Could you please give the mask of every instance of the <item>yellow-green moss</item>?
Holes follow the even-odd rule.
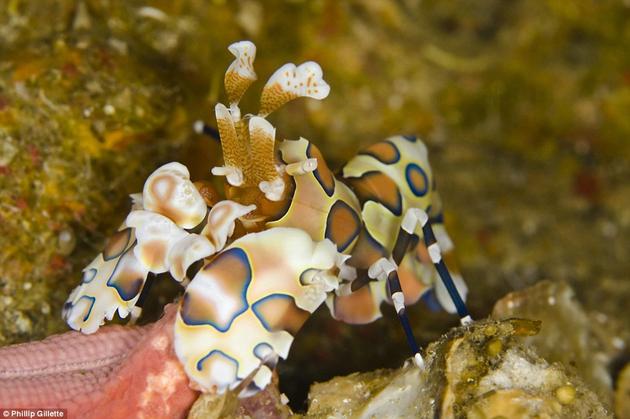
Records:
[[[127,204],[126,195],[141,188],[143,178],[179,144],[163,136],[176,106],[177,89],[164,83],[159,73],[100,39],[89,36],[59,36],[35,43],[12,52],[0,67],[0,141],[2,145],[0,157],[0,281],[2,318],[0,328],[0,343],[41,337],[62,329],[58,311],[69,289],[75,282],[81,268],[96,253],[104,238],[121,220],[113,220]]]

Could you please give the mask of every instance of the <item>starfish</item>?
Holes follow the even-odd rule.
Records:
[[[173,350],[173,328],[177,306],[172,304],[167,306],[163,317],[154,324],[142,327],[110,326],[102,328],[95,334],[85,335],[74,331],[52,336],[41,341],[0,348],[0,406],[7,408],[19,408],[50,407],[66,409],[68,417],[112,418],[121,417],[184,418],[199,394],[189,387],[189,381]]]

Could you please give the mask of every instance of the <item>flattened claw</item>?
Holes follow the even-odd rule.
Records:
[[[186,278],[186,270],[195,262],[205,258],[215,253],[215,248],[205,236],[195,234],[191,234],[176,242],[170,250],[168,256],[169,271],[176,281],[181,282]]]
[[[194,387],[206,392],[222,392],[236,387],[254,372],[253,380],[241,394],[243,398],[265,387],[271,379],[271,369],[279,356],[286,359],[295,334],[310,315],[326,298],[327,293],[337,288],[338,284],[333,273],[340,258],[335,246],[329,241],[315,242],[302,230],[290,228],[274,228],[258,233],[251,233],[236,240],[201,269],[187,288],[175,322],[175,350]]]
[[[95,332],[104,323],[105,319],[111,320],[116,312],[124,319],[134,308],[147,277],[148,271],[137,259],[134,254],[134,249],[136,241],[133,228],[126,227],[122,229],[112,237],[102,252],[85,268],[82,283],[72,291],[64,306],[62,314],[63,318],[72,329],[81,331],[87,334]]]
[[[256,53],[256,46],[250,41],[242,41],[231,44],[227,49],[235,56],[235,60],[231,63],[226,72],[224,79],[224,83],[230,104],[237,104],[240,100],[244,93],[253,81],[257,79],[253,66]]]
[[[321,67],[316,62],[310,61],[297,66],[291,63],[288,63],[279,68],[269,79],[262,91],[260,115],[265,116],[292,100],[299,97],[308,97],[320,100],[326,98],[330,91],[330,87],[323,79],[323,73]]]
[[[246,206],[230,200],[225,200],[217,203],[209,212],[206,226],[202,230],[201,235],[207,237],[215,248],[215,251],[219,251],[224,248],[228,239],[232,234],[234,230],[236,220],[248,214],[256,209],[256,205],[250,205]]]
[[[190,175],[186,166],[176,162],[171,162],[160,167],[148,177],[144,185],[142,196],[142,209],[154,212],[169,218],[179,227],[189,229],[198,225],[206,215],[207,209],[204,199],[190,180]]]
[[[130,212],[126,220],[127,225],[136,229],[135,232],[138,243],[134,249],[134,253],[140,262],[150,271],[154,273],[160,273],[167,272],[169,268],[168,256],[171,249],[178,241],[185,238],[188,234],[167,217],[153,212],[142,210]]]

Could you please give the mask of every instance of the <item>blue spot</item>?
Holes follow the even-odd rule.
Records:
[[[343,252],[355,239],[359,234],[361,225],[361,221],[358,215],[348,204],[341,200],[337,200],[331,207],[326,221],[325,238],[329,239],[334,243],[335,243],[339,252]],[[336,233],[333,229],[333,221],[339,214],[344,212],[347,214],[349,213],[352,219],[344,222],[348,224],[352,222],[352,232],[347,236],[343,242],[338,243],[337,240],[343,239],[343,237],[336,237]]]
[[[256,345],[253,350],[253,354],[258,358],[262,360],[264,359],[264,354],[271,353],[273,353],[273,348],[267,343],[263,342]]]
[[[90,307],[83,319],[84,322],[87,321],[90,316],[92,310],[94,306],[96,298],[95,297],[87,296],[82,296],[78,301],[85,299],[90,300]]]
[[[382,143],[388,144],[392,148],[394,152],[394,157],[390,159],[387,159],[383,156],[379,155],[375,153],[369,148],[358,153],[360,155],[367,155],[372,157],[376,159],[381,163],[389,165],[397,163],[400,159],[401,156],[397,146],[390,141],[383,141]],[[382,144],[380,143],[376,143],[375,145]]]
[[[235,367],[235,378],[239,379],[238,378],[237,373],[239,364],[237,360],[223,352],[215,349],[211,351],[206,355],[198,361],[196,367],[198,371],[202,371],[204,361],[213,357],[219,357],[224,358],[228,361],[233,363]]]
[[[239,395],[239,396],[246,397],[250,397],[257,393],[263,389],[257,386],[254,381],[251,381],[247,386],[245,390],[242,391]]]
[[[406,180],[411,190],[416,196],[421,197],[425,195],[428,191],[428,186],[429,184],[427,176],[423,169],[415,163],[411,163],[407,165],[405,172]],[[417,174],[423,178],[423,185],[418,185],[414,182],[412,178],[413,174]]]
[[[253,354],[272,370],[275,369],[278,360],[278,356],[272,346],[267,343],[263,342],[256,345],[253,350]]]
[[[357,195],[362,205],[367,201],[372,201],[380,204],[384,206],[395,215],[398,216],[402,215],[403,203],[400,191],[393,180],[386,174],[377,170],[373,170],[363,173],[360,177],[354,178],[347,178],[349,185]],[[379,187],[374,185],[372,179],[377,179],[380,177],[384,177],[386,182],[390,183],[395,192],[395,202],[388,202],[383,196]]]
[[[402,135],[402,139],[403,138],[408,141],[414,143],[417,141],[417,137],[414,135]]]
[[[88,283],[92,281],[96,275],[98,271],[94,268],[91,268],[83,272],[82,284],[83,283]]]

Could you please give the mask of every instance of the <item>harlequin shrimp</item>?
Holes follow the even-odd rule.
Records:
[[[334,318],[351,324],[370,323],[381,316],[380,307],[384,301],[394,305],[418,367],[424,364],[404,307],[415,302],[435,285],[436,297],[446,310],[458,313],[463,324],[471,320],[464,302],[468,290],[460,275],[450,273],[443,259],[452,254],[452,244],[443,226],[442,207],[423,142],[412,136],[393,136],[360,152],[343,167],[339,176],[333,175],[317,146],[303,138],[275,143],[275,129],[265,118],[284,104],[300,96],[323,100],[330,90],[317,63],[285,64],[272,75],[262,89],[259,114],[240,114],[239,101],[256,78],[253,66],[256,50],[254,43],[243,41],[230,45],[229,50],[235,57],[224,77],[228,106],[218,103],[215,108],[217,131],[201,123],[195,129],[212,135],[220,141],[225,165],[212,168],[212,175],[224,177],[224,200],[208,182],[191,182],[187,167],[175,162],[162,166],[147,178],[142,193],[132,195],[132,210],[101,253],[84,269],[82,283],[71,292],[62,314],[70,328],[91,334],[117,313],[122,318],[130,316],[132,323],[139,317],[154,275],[167,272],[185,288],[174,327],[174,348],[194,388],[211,393],[244,388],[240,396],[250,395],[265,387],[279,358],[287,358],[295,334],[317,308],[325,302]]]

